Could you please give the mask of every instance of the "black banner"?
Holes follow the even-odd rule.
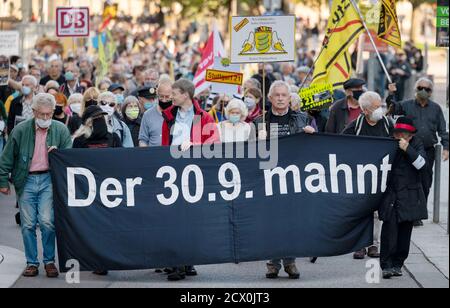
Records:
[[[54,192],[55,216],[60,264],[63,271],[68,260],[78,260],[82,270],[126,270],[160,268],[165,266],[215,264],[265,260],[282,257],[336,256],[356,251],[373,243],[373,214],[380,202],[398,143],[387,139],[340,136],[300,134],[275,141],[266,149],[264,143],[228,144],[236,148],[216,148],[216,157],[211,159],[210,148],[198,147],[185,154],[203,158],[173,158],[180,153],[171,148],[75,150],[56,151],[50,155]],[[234,153],[246,158],[218,158],[217,156],[232,157]],[[259,164],[270,160],[272,167]]]

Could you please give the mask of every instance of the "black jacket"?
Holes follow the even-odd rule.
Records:
[[[135,147],[139,147],[139,136],[142,119],[142,116],[139,116],[139,118],[133,121],[128,119],[125,115],[124,117],[124,121],[130,130],[132,136],[133,142]]]
[[[11,102],[11,105],[10,110],[8,116],[8,120],[7,124],[8,134],[12,134],[11,133],[15,125],[16,116],[22,116],[23,108],[22,101],[23,97],[24,96],[20,95]]]
[[[290,120],[290,133],[293,134],[303,133],[303,128],[309,125],[311,125],[311,121],[309,117],[306,113],[289,110]],[[265,115],[266,126],[266,130],[269,134],[270,130],[271,118],[273,115],[271,108]],[[257,133],[259,130],[259,125],[263,123],[263,116],[259,116],[254,122]]]
[[[333,134],[341,134],[349,123],[349,112],[348,108],[347,97],[338,101],[331,107],[330,111],[330,115],[326,125],[325,132]]]
[[[422,184],[422,170],[426,170],[426,153],[422,141],[416,137],[411,140],[409,147],[406,152],[399,150],[396,157],[388,184],[387,190],[385,194],[379,210],[379,216],[382,221],[389,221],[392,217],[393,210],[397,212],[398,223],[405,222],[410,222],[428,219],[427,202]]]

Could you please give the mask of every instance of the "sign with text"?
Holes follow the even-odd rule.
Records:
[[[89,8],[87,7],[73,8],[75,7],[58,7],[56,13],[56,33],[57,37],[89,37],[90,31],[90,19]]]
[[[54,197],[55,222],[61,271],[68,260],[78,260],[82,271],[103,270],[129,270],[171,267],[183,264],[203,265],[267,260],[286,257],[334,256],[347,254],[369,246],[373,241],[373,218],[383,198],[398,145],[396,140],[347,136],[298,134],[270,142],[233,143],[197,146],[186,152],[179,152],[177,147],[159,147],[148,149],[74,149],[51,152],[50,159]],[[271,165],[261,166],[267,161]]]
[[[333,102],[333,85],[329,84],[315,84],[308,88],[304,88],[299,91],[299,95],[302,101],[301,104],[301,110],[305,112],[311,110],[320,110],[325,109],[331,106]]]
[[[19,42],[20,35],[18,31],[0,31],[0,55],[10,56],[15,55],[19,55],[19,50],[20,40]]]
[[[3,86],[8,84],[8,82],[10,75],[10,61],[9,57],[2,55],[0,55],[0,86]]]
[[[437,24],[436,26],[437,38],[436,47],[449,47],[449,0],[438,0],[437,12],[436,17],[437,15]]]
[[[291,62],[295,61],[296,48],[295,47],[295,16],[256,16],[252,17],[232,17],[230,26],[231,34],[231,63],[254,63],[277,62]]]

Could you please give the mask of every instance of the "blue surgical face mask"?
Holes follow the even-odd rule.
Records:
[[[30,87],[24,86],[22,88],[22,92],[24,96],[27,96],[31,94],[32,90]]]
[[[123,94],[117,94],[116,97],[117,102],[120,106],[121,105],[124,103],[125,98]]]
[[[145,105],[144,106],[145,110],[149,110],[155,107],[156,105],[156,103],[152,102],[147,102],[143,104]]]
[[[241,116],[239,115],[230,115],[229,120],[232,124],[236,124],[240,122],[241,120]]]
[[[71,72],[66,72],[65,75],[65,79],[68,81],[74,81],[75,79],[75,77],[73,73]]]

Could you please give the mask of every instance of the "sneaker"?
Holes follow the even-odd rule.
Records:
[[[50,278],[57,278],[59,275],[59,273],[55,265],[55,264],[52,263],[50,264],[45,265],[45,269],[47,277]]]
[[[269,279],[277,279],[279,274],[279,269],[278,269],[273,265],[271,264],[267,264],[268,271],[266,275],[266,278]]]
[[[285,267],[285,272],[289,275],[289,279],[295,279],[295,280],[300,278],[300,274],[295,264],[290,265],[286,266]]]
[[[94,271],[93,274],[99,276],[106,276],[108,275],[108,271],[104,271],[98,270],[99,271]]]
[[[400,268],[394,268],[392,271],[394,277],[402,277],[403,275],[402,269]]]
[[[185,270],[186,276],[197,276],[198,274],[194,266],[186,266]]]
[[[23,271],[23,276],[28,278],[35,277],[39,275],[39,272],[38,267],[32,265],[28,265],[24,272]]]
[[[354,253],[353,258],[356,260],[361,260],[365,259],[365,257],[367,253],[366,249],[363,249]]]
[[[168,281],[180,281],[185,279],[186,277],[186,273],[180,268],[176,268],[172,273],[168,274]]]
[[[386,269],[388,270],[383,270],[382,275],[384,280],[385,279],[391,279],[394,275],[393,270],[391,269]]]
[[[368,248],[368,256],[371,258],[380,258],[380,254],[378,248],[379,247],[373,246],[372,246]]]
[[[420,227],[424,226],[424,225],[423,221],[419,220],[420,221],[415,221],[413,224],[414,227]]]

